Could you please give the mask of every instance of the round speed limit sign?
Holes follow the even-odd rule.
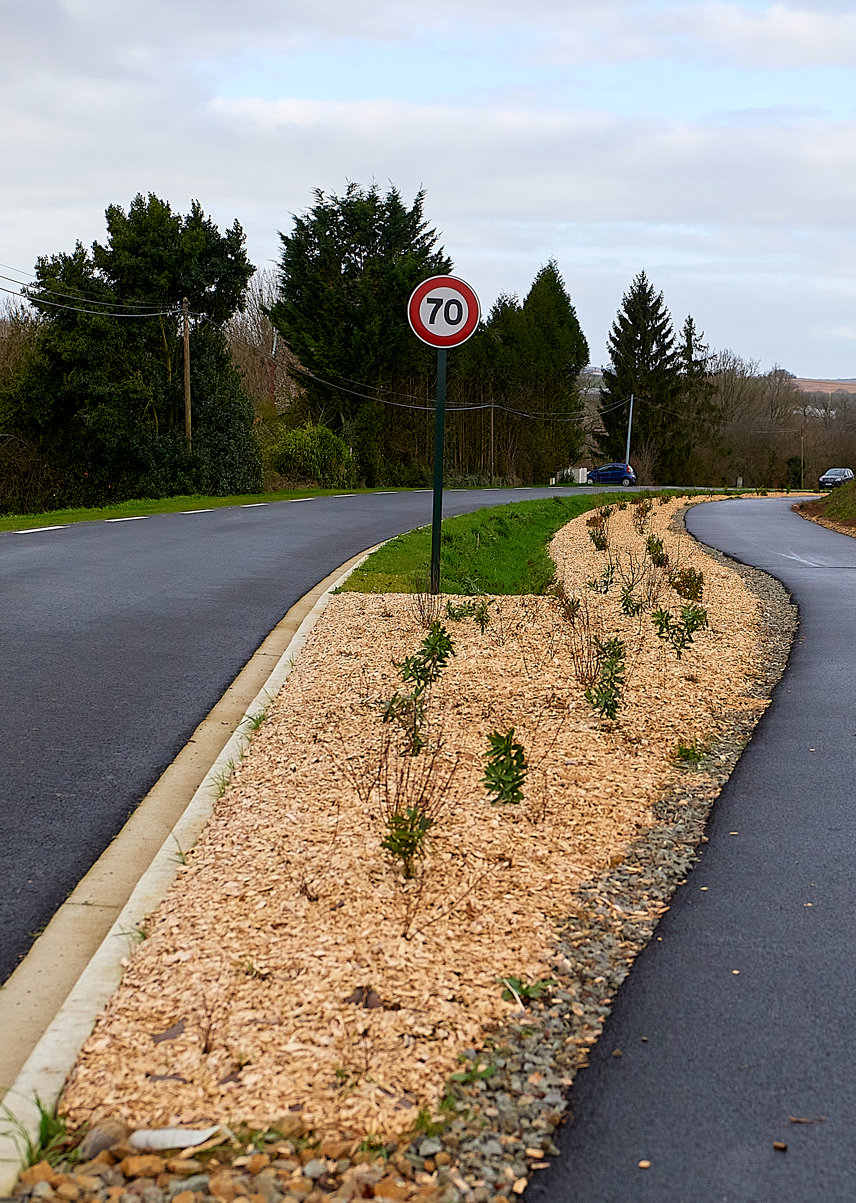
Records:
[[[464,281],[451,276],[435,276],[423,282],[415,289],[410,298],[407,311],[409,323],[413,331],[422,341],[435,348],[454,347],[466,341],[476,330],[480,316],[479,301],[473,289]]]

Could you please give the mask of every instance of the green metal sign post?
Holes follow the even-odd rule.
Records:
[[[430,568],[430,592],[435,595],[440,593],[440,564],[443,482],[447,349],[465,342],[475,331],[481,316],[477,295],[466,282],[451,276],[435,276],[421,283],[413,292],[408,302],[407,315],[412,330],[420,340],[437,349],[437,366],[431,559]]]

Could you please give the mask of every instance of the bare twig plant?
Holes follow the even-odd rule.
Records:
[[[375,754],[376,759],[358,787],[359,797],[377,810],[385,830],[381,846],[400,867],[403,879],[407,881],[414,879],[427,853],[429,833],[436,824],[443,809],[453,799],[453,784],[458,768],[459,756],[451,757],[444,752],[441,738],[432,741],[432,746],[421,758],[399,754],[390,732],[386,731]]]
[[[430,589],[430,575],[429,568],[415,570],[411,573],[410,582],[410,590],[407,596],[407,602],[409,613],[418,626],[426,630],[441,617],[444,600],[443,594],[433,594]]]

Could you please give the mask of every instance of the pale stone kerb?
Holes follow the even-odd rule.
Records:
[[[332,591],[340,586],[382,543],[362,554],[323,592],[306,615],[259,692],[247,708],[237,728],[208,771],[179,820],[174,825],[91,960],[3,1098],[0,1126],[0,1195],[10,1195],[26,1157],[24,1132],[37,1143],[41,1114],[36,1099],[49,1111],[54,1110],[68,1075],[99,1014],[121,981],[129,949],[128,942],[166,895],[176,879],[182,853],[195,844],[210,817],[223,784],[250,741],[252,720],[265,711],[288,677],[310,633],[330,601]]]

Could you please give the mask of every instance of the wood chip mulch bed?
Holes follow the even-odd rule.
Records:
[[[696,857],[707,814],[782,671],[795,624],[795,610],[775,581],[703,550],[683,529],[681,500],[654,505],[640,534],[632,503],[607,517],[608,553],[593,547],[589,513],[560,530],[550,549],[567,596],[582,599],[574,623],[557,597],[490,598],[488,626],[441,616],[457,651],[430,694],[427,751],[416,757],[397,755],[404,734],[380,719],[381,705],[403,686],[397,667],[424,639],[424,598],[344,593],[332,599],[170,893],[152,917],[119,987],[80,1055],[60,1105],[71,1127],[118,1116],[133,1128],[242,1122],[263,1130],[284,1117],[317,1140],[370,1141],[408,1159],[403,1198],[420,1191],[483,1201],[523,1192],[532,1168],[547,1164],[571,1083],[609,1010],[611,997]],[[382,848],[384,798],[412,798],[433,788],[436,821],[416,878],[407,882]],[[577,679],[594,636],[625,641],[626,682],[615,722],[597,716]],[[529,772],[522,805],[492,806],[481,783],[488,733],[512,728],[526,750]],[[701,571],[709,623],[679,657],[655,633],[649,609],[666,606],[676,618],[685,602],[667,583],[675,568]],[[648,593],[648,609],[634,617],[621,614],[619,592],[651,535],[662,541],[670,567],[645,570],[634,594]],[[701,757],[691,767],[676,758],[678,744]],[[540,998],[527,997],[527,986],[548,981]],[[607,593],[601,589],[610,562],[616,569]]]

